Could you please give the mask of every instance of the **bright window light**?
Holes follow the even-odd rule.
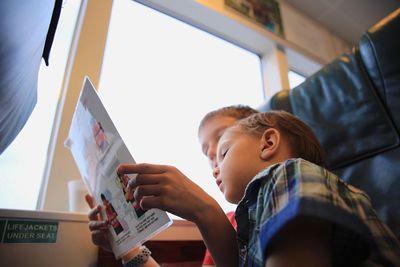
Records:
[[[225,211],[232,211],[236,207],[226,201],[216,185],[206,158],[202,153],[197,137],[198,126],[201,119],[207,112],[220,107],[235,104],[245,104],[256,108],[263,102],[263,94],[260,61],[259,56],[187,24],[132,1],[114,1],[112,14],[99,88],[99,93],[108,109],[120,134],[137,162],[173,165],[198,184],[219,202]]]
[[[77,16],[81,1],[64,1],[49,60],[49,67],[45,66],[43,60],[39,70],[38,93],[38,100],[36,106],[27,123],[17,137],[5,151],[0,156],[0,208],[34,210],[36,207],[47,155],[47,151],[56,108],[63,78],[72,36],[76,21]]]
[[[299,85],[305,81],[306,77],[298,73],[291,70],[289,70],[288,75],[289,80],[289,84],[290,88],[293,88]]]

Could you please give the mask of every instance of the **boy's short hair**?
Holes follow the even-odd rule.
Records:
[[[231,105],[214,110],[206,114],[201,121],[199,126],[199,130],[203,127],[206,122],[213,118],[220,116],[232,117],[238,120],[245,118],[251,115],[259,112],[257,110],[246,105]]]
[[[238,127],[248,133],[260,136],[269,128],[274,128],[278,129],[291,146],[291,152],[293,153],[293,157],[299,157],[314,163],[323,167],[325,159],[325,154],[321,145],[312,130],[308,125],[292,114],[285,111],[269,111],[267,112],[260,112],[238,121],[233,127]]]

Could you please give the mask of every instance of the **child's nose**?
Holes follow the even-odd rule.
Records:
[[[215,166],[213,169],[213,175],[216,180],[218,176],[220,172],[220,171],[218,166]]]
[[[209,159],[209,163],[212,170],[217,167],[217,161],[214,157],[214,159]]]
[[[217,167],[217,160],[215,154],[216,153],[209,153],[208,156],[209,162],[212,169],[215,169],[213,168]]]
[[[207,152],[208,153],[207,156],[211,161],[214,161],[216,158],[216,147],[214,145],[210,145],[210,146]]]

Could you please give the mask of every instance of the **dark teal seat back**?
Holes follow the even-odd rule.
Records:
[[[294,114],[311,126],[327,153],[326,167],[349,183],[365,191],[371,197],[373,205],[382,220],[386,222],[400,240],[400,107],[400,9],[398,9],[366,32],[351,52],[342,55],[310,77],[303,83],[295,88],[277,93],[260,108],[261,111],[274,110],[285,110]]]

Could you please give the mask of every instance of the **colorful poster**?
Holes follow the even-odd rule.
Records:
[[[240,13],[246,17],[262,25],[270,31],[282,37],[284,36],[279,4],[277,0],[224,0],[225,5],[231,8]]]

